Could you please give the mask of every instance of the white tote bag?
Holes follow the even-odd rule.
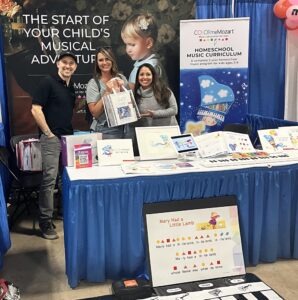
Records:
[[[103,97],[103,102],[107,121],[109,127],[112,127],[126,124],[131,123],[136,121],[140,118],[140,114],[133,95],[132,91],[127,89],[123,87],[124,91],[116,92],[114,89],[112,94]]]

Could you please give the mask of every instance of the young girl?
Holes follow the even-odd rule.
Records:
[[[137,79],[135,86],[134,95],[141,115],[141,119],[137,122],[137,126],[164,126],[177,125],[177,121],[175,117],[178,111],[176,99],[173,93],[169,88],[159,77],[156,73],[155,69],[150,63],[145,63],[139,67],[136,75]]]
[[[121,31],[121,35],[122,39],[126,46],[126,53],[130,56],[132,60],[136,61],[133,69],[130,74],[129,81],[131,88],[133,88],[136,80],[136,74],[138,69],[141,64],[147,63],[151,64],[155,69],[160,77],[166,79],[166,75],[157,55],[153,51],[155,43],[157,39],[158,32],[157,25],[152,15],[148,14],[136,14],[126,21],[123,26]]]
[[[86,98],[88,106],[93,118],[90,128],[91,131],[99,132],[103,133],[103,139],[123,138],[124,134],[124,126],[113,127],[109,128],[107,122],[104,110],[103,101],[103,96],[113,92],[113,89],[119,91],[123,85],[128,87],[128,83],[125,77],[119,73],[115,57],[110,47],[101,47],[96,53],[94,65],[94,75],[92,79],[90,79],[87,85]]]

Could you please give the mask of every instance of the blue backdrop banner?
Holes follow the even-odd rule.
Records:
[[[286,31],[282,24],[283,20],[278,19],[273,12],[273,8],[277,0],[196,0],[196,19],[205,19],[239,17],[250,17],[249,56],[249,83],[248,112],[264,116],[283,119],[284,115],[285,68],[285,59]]]

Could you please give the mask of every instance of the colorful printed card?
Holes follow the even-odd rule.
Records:
[[[245,274],[245,267],[243,257],[236,199],[234,196],[228,196],[203,199],[198,199],[163,202],[144,205],[144,213],[147,237],[151,277],[153,287],[158,287],[209,279],[240,275]]]
[[[208,133],[201,135],[195,137],[195,139],[199,149],[198,151],[201,157],[210,157],[228,154],[228,152],[223,136],[221,132],[211,132],[213,133]]]
[[[284,134],[288,134],[290,138],[292,144],[295,149],[298,149],[298,126],[288,126],[286,127],[280,127],[278,128],[279,132],[281,132],[284,136]]]
[[[224,131],[226,132],[222,132],[224,136],[225,142],[227,146],[229,154],[230,153],[237,153],[235,152],[241,153],[254,152],[256,151],[253,146],[250,139],[249,135],[247,134],[232,132]]]
[[[125,161],[134,161],[134,157],[132,144],[132,140],[130,139],[107,139],[105,140],[98,140],[97,143],[98,157],[98,161],[100,166],[109,165],[119,165],[123,163]]]
[[[292,143],[288,132],[284,130],[274,129],[266,129],[262,130],[258,130],[258,133],[262,147],[263,150],[269,153],[279,152],[288,149],[293,149],[294,147]]]
[[[91,144],[76,144],[78,145],[74,145],[74,167],[77,168],[83,168],[92,167],[92,148]]]

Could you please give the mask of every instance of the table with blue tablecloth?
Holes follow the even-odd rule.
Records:
[[[139,276],[147,274],[146,263],[146,250],[142,211],[144,203],[201,198],[225,195],[236,195],[238,203],[243,252],[246,265],[255,265],[261,262],[273,262],[279,258],[298,258],[298,164],[267,167],[249,167],[226,170],[216,170],[184,172],[172,174],[152,175],[141,176],[121,174],[120,167],[94,167],[83,170],[76,170],[72,168],[66,168],[63,177],[64,229],[66,269],[69,285],[75,288],[81,280],[86,280],[92,282],[103,282],[109,279],[116,279]]]

